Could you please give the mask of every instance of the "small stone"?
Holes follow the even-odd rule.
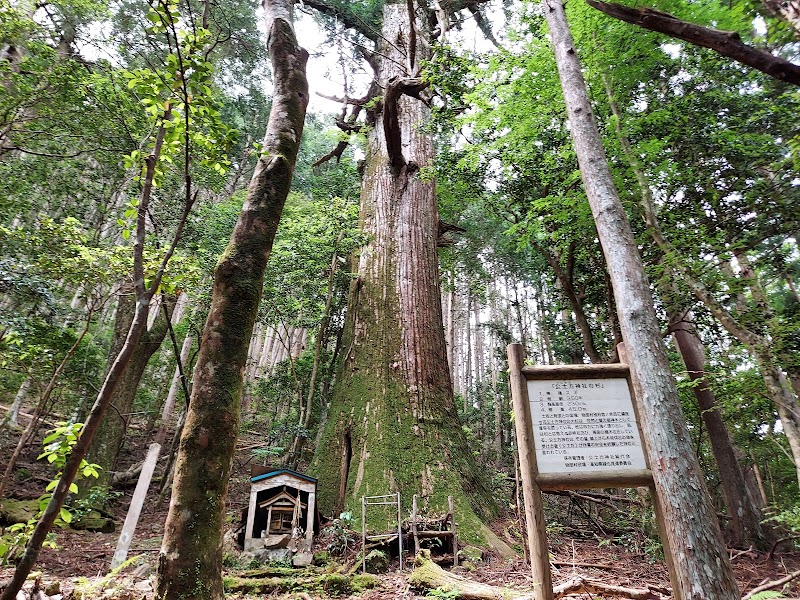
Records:
[[[479,562],[483,560],[483,552],[481,549],[474,546],[467,546],[458,551],[459,562],[460,561],[471,563]]]
[[[133,570],[130,575],[132,579],[147,579],[152,572],[152,568],[150,564],[146,563],[142,563]]]
[[[313,561],[314,555],[309,552],[299,552],[293,556],[292,562],[293,566],[298,567],[306,567],[311,565]]]
[[[387,572],[389,567],[389,558],[386,553],[376,549],[369,552],[366,556],[364,562],[365,568],[368,573],[375,573],[375,574]]]
[[[61,589],[60,588],[60,582],[58,581],[45,582],[43,588],[45,593],[49,596],[54,596],[60,593]]]

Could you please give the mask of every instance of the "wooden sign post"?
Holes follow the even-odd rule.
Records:
[[[520,344],[510,344],[508,350],[510,381],[521,473],[535,600],[553,600],[553,591],[541,491],[599,488],[653,486],[653,480],[639,428],[635,398],[627,364],[524,366],[524,350]],[[662,528],[661,537],[676,600],[682,600],[678,594],[673,566],[674,560]],[[656,503],[656,516],[660,530],[663,521]]]

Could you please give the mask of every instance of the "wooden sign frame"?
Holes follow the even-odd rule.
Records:
[[[672,584],[675,600],[681,600],[676,583],[673,554],[669,547],[660,508],[653,490],[654,483],[638,415],[639,409],[627,364],[571,365],[562,365],[534,367],[524,365],[524,350],[521,344],[512,344],[507,347],[509,366],[509,382],[513,405],[527,528],[529,554],[534,582],[533,600],[553,600],[553,589],[549,558],[549,552],[541,491],[547,491],[609,487],[650,487],[658,525]],[[527,381],[556,380],[615,379],[626,378],[644,457],[645,469],[623,469],[607,471],[588,471],[569,473],[539,473]]]

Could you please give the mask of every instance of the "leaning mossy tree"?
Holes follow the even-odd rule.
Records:
[[[193,377],[194,383],[177,457],[172,494],[158,566],[157,596],[163,600],[222,600],[224,596],[222,576],[222,545],[227,489],[238,432],[244,370],[251,336],[261,299],[265,269],[291,183],[303,129],[308,98],[308,87],[305,70],[308,53],[298,46],[293,28],[293,0],[264,0],[267,23],[267,44],[273,67],[274,94],[262,153],[250,183],[245,201],[228,245],[215,270],[211,307],[204,327],[201,347]]]
[[[322,512],[332,515],[344,510],[360,511],[361,497],[400,492],[406,513],[414,494],[419,495],[422,508],[446,512],[449,496],[453,496],[460,537],[466,535],[477,541],[482,521],[494,514],[495,504],[483,483],[457,415],[448,367],[442,317],[437,249],[440,227],[432,171],[434,156],[432,136],[426,128],[430,118],[429,95],[421,66],[430,58],[434,37],[446,31],[453,16],[423,2],[387,0],[379,13],[367,13],[368,3],[320,2],[316,0],[304,3],[325,14],[335,15],[359,41],[358,48],[371,43],[375,51],[361,51],[375,73],[371,93],[359,100],[348,100],[354,107],[351,116],[365,111],[368,136],[361,195],[360,224],[371,240],[358,255],[358,276],[351,285],[341,357],[326,426],[310,468],[318,480],[318,496]],[[449,3],[450,10],[477,9],[478,2]],[[386,528],[386,516],[376,509],[371,526]]]

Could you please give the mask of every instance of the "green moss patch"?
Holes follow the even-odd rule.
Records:
[[[246,595],[261,595],[278,592],[282,593],[303,591],[316,598],[323,597],[335,598],[345,596],[376,587],[380,582],[379,578],[373,575],[336,573],[324,573],[317,569],[293,570],[267,567],[263,569],[255,569],[223,577],[223,585],[226,593],[238,593]]]
[[[30,519],[35,518],[40,508],[38,499],[28,500],[2,499],[0,502],[0,522],[7,524],[23,523],[27,523]]]

